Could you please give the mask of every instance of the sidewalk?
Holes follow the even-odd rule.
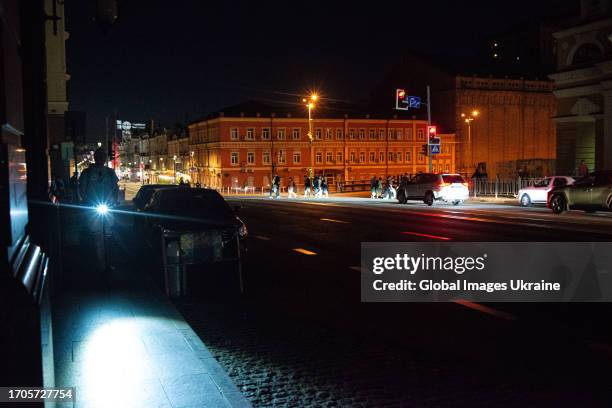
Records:
[[[53,325],[55,380],[55,387],[76,387],[76,403],[61,403],[59,407],[123,407],[144,408],[247,407],[251,406],[181,315],[147,276],[143,268],[130,267],[129,256],[119,248],[113,247],[113,264],[117,267],[100,281],[91,276],[83,279],[83,275],[91,272],[91,266],[74,247],[64,248],[70,288],[56,295],[53,306]]]

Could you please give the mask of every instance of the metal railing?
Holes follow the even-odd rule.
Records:
[[[516,197],[520,189],[532,186],[544,179],[542,178],[522,178],[518,177],[514,179],[501,179],[497,177],[494,179],[480,179],[476,178],[471,180],[469,184],[470,190],[470,195],[474,197]]]

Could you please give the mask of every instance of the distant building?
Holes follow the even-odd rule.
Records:
[[[46,70],[48,135],[50,150],[51,172],[52,176],[63,178],[66,183],[74,166],[74,146],[72,141],[67,140],[65,125],[65,114],[69,107],[66,84],[69,79],[66,69],[66,51],[65,42],[69,36],[65,30],[64,3],[53,0],[45,0],[45,12],[50,17],[45,24]]]
[[[382,110],[386,106],[390,109],[394,106],[395,88],[404,88],[409,95],[418,95],[425,99],[427,85],[431,85],[431,100],[432,123],[438,125],[441,132],[457,134],[457,170],[469,177],[479,168],[484,169],[489,176],[514,177],[522,170],[533,176],[549,175],[553,172],[556,149],[555,126],[552,118],[555,114],[555,103],[552,80],[533,77],[516,77],[484,74],[489,70],[497,72],[503,67],[492,68],[487,64],[476,64],[470,59],[429,56],[412,54],[405,57],[381,82],[371,95],[374,109]],[[462,114],[469,115],[474,111],[478,111],[478,116],[468,124]],[[413,112],[424,120],[426,111],[424,107]]]
[[[308,119],[304,111],[295,111],[253,103],[247,103],[222,110],[188,125],[190,151],[194,152],[192,163],[194,171],[192,181],[219,188],[269,187],[272,174],[280,175],[284,186],[291,177],[298,184],[303,184],[304,176],[308,175],[311,164],[311,151],[308,136]],[[426,143],[426,121],[361,114],[330,114],[322,110],[315,112],[313,123],[314,137],[313,153],[315,174],[325,176],[331,187],[340,182],[368,182],[372,176],[385,178],[406,173],[414,174],[427,171],[427,158],[421,154],[422,145]],[[454,135],[442,135],[442,151],[432,163],[435,172],[455,172],[455,152]]]
[[[549,76],[556,82],[555,94],[558,106],[555,119],[557,131],[557,172],[563,174],[573,174],[584,159],[589,169],[612,169],[612,2],[608,0],[582,0],[581,5],[581,14],[563,29],[553,33],[558,47],[557,64],[557,72]]]

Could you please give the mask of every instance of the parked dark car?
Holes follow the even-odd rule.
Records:
[[[142,211],[149,202],[154,192],[159,189],[170,188],[177,188],[177,185],[165,184],[147,184],[142,186],[132,200],[133,207],[135,211]]]
[[[579,179],[572,184],[564,187],[555,188],[549,192],[548,196],[547,205],[555,214],[560,214],[568,210],[575,209],[583,210],[587,212],[604,211],[612,211],[612,171],[596,171],[583,178]]]
[[[242,265],[247,251],[247,229],[244,223],[219,193],[212,189],[198,188],[157,189],[144,210],[145,216],[144,237],[155,253],[161,255],[166,289],[173,284],[168,282],[170,270],[180,269],[183,280],[188,281],[189,292],[199,293],[203,288],[207,292],[221,290],[220,285],[230,290],[243,289]],[[184,281],[181,287],[175,289],[183,294],[187,289]]]

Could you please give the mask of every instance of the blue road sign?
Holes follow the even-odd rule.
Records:
[[[429,146],[431,147],[430,148],[431,154],[440,154],[440,145],[438,144],[433,144]]]
[[[421,102],[421,98],[416,96],[408,96],[408,104],[409,108],[413,108],[416,109],[420,108]]]

